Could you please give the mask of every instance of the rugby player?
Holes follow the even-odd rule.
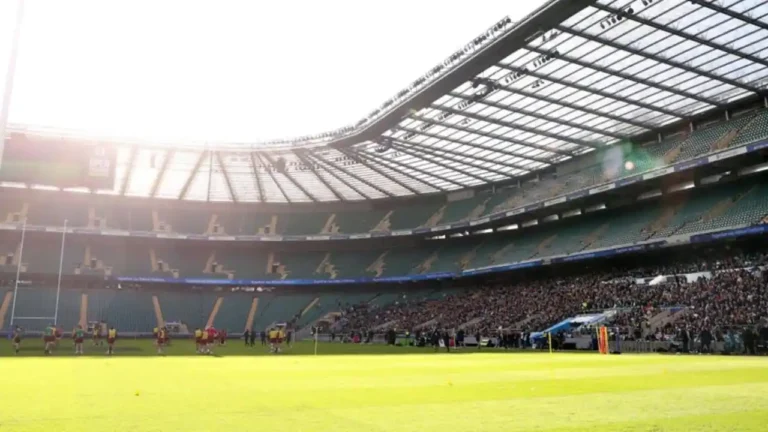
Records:
[[[85,334],[85,332],[80,324],[73,331],[72,336],[74,340],[75,354],[79,355],[83,354],[83,345]]]
[[[97,323],[94,327],[92,332],[93,346],[99,346],[103,344],[102,337],[102,328],[101,323]]]
[[[198,353],[202,353],[202,347],[201,345],[203,332],[199,329],[201,328],[196,328],[194,332],[196,351]]]
[[[20,349],[21,339],[22,330],[20,326],[16,326],[13,331],[12,339],[13,343],[13,347],[16,355],[17,354],[18,354]]]
[[[44,350],[46,356],[52,354],[53,349],[55,345],[56,339],[56,328],[50,323],[45,329],[43,334],[44,346]]]
[[[107,354],[111,356],[113,354],[114,350],[114,344],[117,336],[117,332],[115,328],[112,326],[108,329],[107,335],[107,339],[108,347]]]
[[[165,346],[167,339],[167,331],[165,327],[160,327],[156,335],[156,342],[157,350],[158,354],[164,354],[163,347]]]

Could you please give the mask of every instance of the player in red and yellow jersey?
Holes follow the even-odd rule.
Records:
[[[196,328],[194,332],[195,343],[196,347],[196,351],[197,353],[201,353],[201,344],[202,336],[203,332],[199,329],[201,328]]]
[[[200,346],[200,353],[205,354],[210,353],[209,344],[213,341],[209,341],[209,334],[206,329],[201,331]]]
[[[115,328],[114,327],[110,327],[107,333],[107,339],[108,347],[107,354],[111,356],[113,354],[114,350],[114,344],[116,340],[117,336],[117,332]]]
[[[157,350],[158,354],[164,354],[163,349],[166,343],[167,339],[167,330],[165,327],[161,327],[158,331],[156,337],[156,342]]]
[[[102,345],[103,341],[102,340],[102,327],[101,323],[96,323],[93,328],[92,334],[93,344],[94,346],[98,346]]]

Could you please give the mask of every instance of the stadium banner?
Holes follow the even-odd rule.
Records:
[[[586,190],[581,190],[576,192],[568,194],[567,196],[567,200],[570,201],[583,198],[584,197],[588,195],[588,191]]]
[[[759,225],[743,228],[727,230],[709,233],[693,235],[689,238],[691,243],[708,241],[721,239],[738,237],[742,236],[768,233],[768,224],[761,224]]]
[[[728,150],[709,156],[708,161],[713,162],[740,155],[747,153],[747,147],[743,147],[739,147],[732,149]]]
[[[470,226],[474,226],[483,224],[487,223],[491,220],[489,217],[485,217],[483,218],[471,221],[469,223]]]
[[[439,272],[435,273],[416,275],[389,277],[365,278],[323,279],[287,279],[283,280],[259,279],[227,279],[205,278],[175,278],[153,277],[115,277],[114,280],[120,282],[168,283],[196,285],[203,285],[252,286],[256,285],[269,286],[304,285],[326,285],[372,283],[401,282],[417,281],[454,278],[457,274],[450,272]]]
[[[667,244],[666,240],[654,242],[617,248],[602,250],[593,252],[581,253],[562,257],[552,258],[551,263],[555,263],[579,261],[581,260],[605,257],[622,254],[644,251],[659,248]]]
[[[683,162],[674,166],[676,172],[684,171],[695,167],[704,165],[708,163],[707,157],[703,157]]]
[[[558,198],[547,201],[544,203],[544,207],[547,207],[566,202],[567,198],[568,197],[563,196],[563,197]]]
[[[543,207],[543,203],[541,202],[540,202],[524,207],[524,212],[528,212],[537,210]]]
[[[768,147],[768,140],[757,143],[752,144],[747,146],[748,152],[752,152],[758,150]]]
[[[615,189],[616,187],[616,183],[609,183],[589,190],[589,195],[593,195]]]
[[[675,168],[676,167],[672,166],[663,169],[650,172],[643,175],[643,180],[648,180],[659,177],[667,175],[672,173],[675,172]]]
[[[470,276],[498,272],[520,269],[530,268],[543,265],[543,260],[534,260],[532,261],[528,261],[508,264],[504,264],[465,270],[461,272],[461,276]]]
[[[636,183],[642,180],[642,176],[638,175],[634,176],[622,179],[616,182],[616,187],[618,188],[629,185],[630,184]]]

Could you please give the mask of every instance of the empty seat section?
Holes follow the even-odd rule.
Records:
[[[731,144],[732,147],[750,144],[768,138],[768,110],[763,109],[754,116],[743,128]]]
[[[56,288],[29,287],[19,286],[15,303],[15,317],[14,324],[30,330],[41,330],[49,324],[53,323],[53,317],[55,312],[56,292]],[[27,319],[29,318],[41,318],[39,319]]]
[[[299,253],[289,252],[283,252],[279,254],[279,260],[280,264],[284,265],[288,274],[288,279],[326,279],[331,277],[329,275],[316,273],[318,267],[325,257],[326,252],[303,252]]]
[[[384,210],[371,210],[361,211],[351,211],[337,212],[334,223],[338,226],[340,233],[349,233],[349,234],[369,232],[374,229],[379,222],[384,218],[388,211]]]
[[[421,262],[431,255],[432,251],[418,248],[400,248],[391,250],[384,259],[384,271],[382,276],[401,276],[411,274]]]
[[[373,276],[365,270],[380,256],[383,251],[379,250],[363,250],[361,251],[342,251],[332,252],[330,259],[338,275],[337,278],[348,278],[369,277]]]
[[[168,211],[158,211],[158,215],[159,221],[170,225],[173,232],[180,233],[202,234],[206,232],[208,225],[214,212],[204,208],[191,208]]]
[[[215,293],[185,292],[158,292],[156,295],[162,310],[163,318],[166,322],[173,321],[179,321],[186,325],[191,332],[196,328],[204,328],[213,309],[215,302],[218,297]]]
[[[229,332],[243,332],[250,310],[253,298],[252,294],[242,293],[222,294],[222,302],[219,310],[214,322],[215,327],[221,329],[225,329]]]
[[[648,231],[649,227],[661,214],[661,210],[657,204],[653,203],[649,203],[648,205],[625,214],[618,215],[611,219],[606,230],[601,233],[586,249],[590,250],[634,243],[640,241],[646,240],[652,233]]]
[[[315,296],[307,294],[287,294],[283,295],[259,295],[259,306],[254,321],[254,329],[260,331],[266,328],[273,323],[286,322],[292,320],[295,316],[300,315],[304,308],[308,306]]]
[[[268,252],[264,250],[260,249],[240,247],[218,247],[215,253],[216,262],[222,266],[222,270],[234,273],[234,278],[243,279],[254,279],[265,278],[267,275],[266,269]]]
[[[152,296],[149,292],[127,290],[88,290],[88,321],[102,321],[114,327],[120,332],[150,332],[157,324],[152,301]]]
[[[278,227],[278,233],[288,235],[308,235],[319,234],[322,230],[325,223],[330,215],[330,213],[324,212],[310,213],[288,213],[279,215]]]
[[[437,211],[442,207],[443,203],[432,203],[428,204],[416,204],[408,206],[395,208],[390,218],[391,226],[391,230],[406,229],[416,228],[422,225]]]
[[[450,202],[447,203],[441,222],[442,224],[461,221],[465,219],[477,206],[482,204],[488,196],[483,195],[478,195],[472,198]]]
[[[66,218],[67,225],[71,227],[86,227],[88,224],[88,205],[84,202],[79,200],[71,201],[63,201],[56,199],[57,200],[45,201],[39,200],[29,201],[29,214],[28,223],[33,225],[56,226],[63,226]]]

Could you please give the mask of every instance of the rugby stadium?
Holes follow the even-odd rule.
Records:
[[[372,111],[346,126],[315,135],[259,142],[174,142],[117,138],[9,122],[7,96],[0,122],[3,141],[0,177],[0,430],[237,430],[528,431],[763,431],[768,420],[768,362],[768,249],[768,2],[759,0],[547,0],[527,17],[500,19]]]

